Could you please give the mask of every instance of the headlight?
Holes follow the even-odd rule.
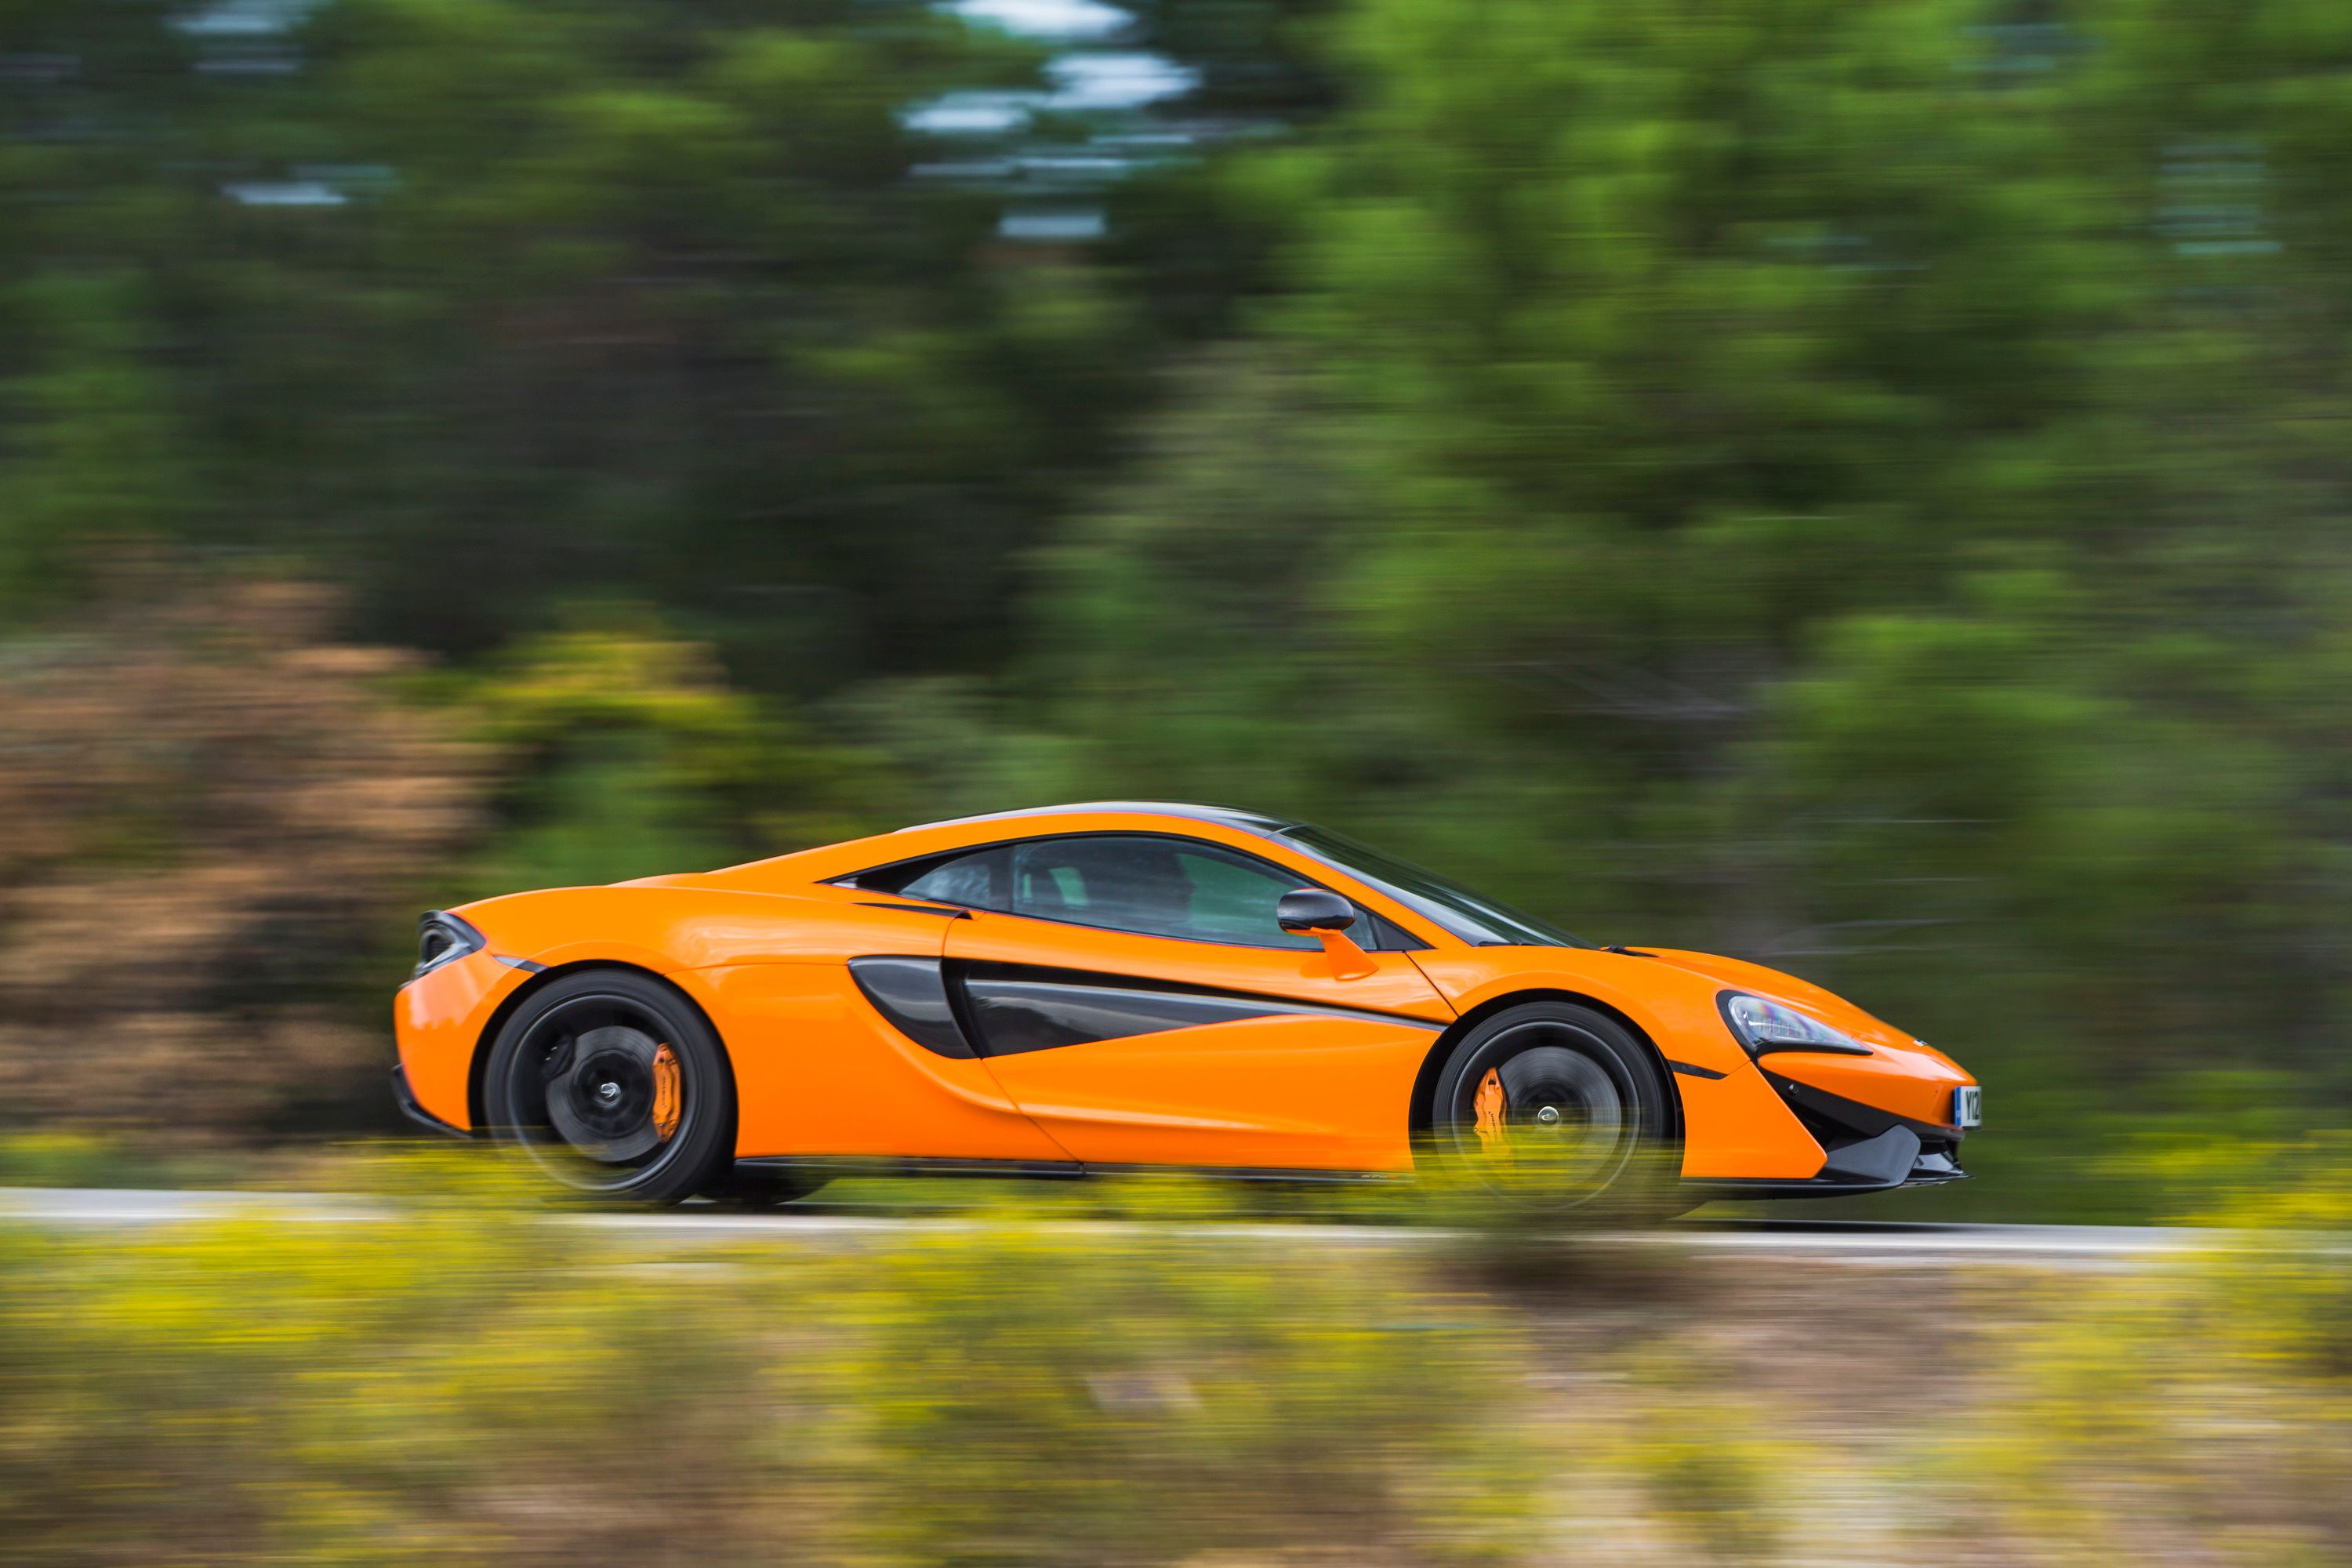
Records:
[[[431,911],[420,917],[418,928],[418,961],[411,974],[412,980],[486,947],[486,940],[480,932],[462,919],[443,911]]]
[[[1754,995],[1727,991],[1717,996],[1719,1009],[1732,1033],[1753,1057],[1787,1050],[1869,1056],[1872,1049],[1819,1020],[1783,1005]]]

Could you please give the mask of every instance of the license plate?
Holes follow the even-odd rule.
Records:
[[[1981,1086],[1958,1086],[1954,1091],[1953,1120],[1955,1125],[1964,1129],[1979,1126],[1981,1121]]]

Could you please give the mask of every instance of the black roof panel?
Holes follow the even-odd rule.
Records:
[[[920,827],[934,827],[1043,816],[1107,813],[1125,813],[1170,816],[1214,823],[1269,837],[1297,823],[1241,808],[1194,803],[1132,801],[1098,801],[1055,805],[984,814],[923,824],[898,830],[904,833]]]

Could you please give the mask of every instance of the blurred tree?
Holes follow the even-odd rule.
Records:
[[[23,608],[57,536],[100,509],[120,527],[175,525],[203,542],[299,548],[356,579],[361,628],[425,647],[479,652],[539,625],[568,595],[620,586],[680,608],[721,635],[737,674],[762,687],[825,687],[859,674],[986,658],[1002,640],[1014,563],[1052,500],[1092,458],[1133,374],[1118,302],[986,253],[993,201],[906,176],[922,150],[902,111],[949,87],[1034,77],[1034,52],[908,0],[515,6],[501,0],[342,0],[331,5],[15,4],[0,9],[16,112],[0,151],[12,277],[0,365],[18,427],[5,553]]]
[[[1181,380],[1136,468],[1050,557],[1048,662],[1085,673],[1058,721],[1094,739],[1087,788],[1217,795],[1362,826],[1583,930],[1732,949],[1826,978],[1958,1047],[2059,1144],[2085,1135],[2084,1086],[2216,1065],[2291,1066],[2341,1107],[2347,1007],[2343,609],[2348,585],[2331,450],[2346,430],[2343,116],[2352,112],[2352,29],[2305,6],[2114,4],[2013,26],[1983,6],[1925,0],[1862,8],[1791,0],[1690,6],[1363,0],[1338,23],[1342,111],[1321,136],[1251,157],[1225,177],[1292,236],[1258,342]]]

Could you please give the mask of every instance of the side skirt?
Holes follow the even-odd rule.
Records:
[[[1042,1162],[846,1156],[770,1157],[740,1158],[737,1166],[752,1170],[834,1178],[855,1176],[950,1176],[1074,1180],[1093,1177],[1160,1177],[1220,1181],[1377,1184],[1411,1182],[1410,1172],[1362,1172],[1314,1169],[1166,1166]]]
[[[1409,1184],[1416,1179],[1412,1172],[1365,1172],[1311,1169],[1087,1164],[1076,1162],[1039,1162],[846,1156],[788,1157],[770,1156],[740,1158],[735,1164],[749,1170],[822,1178],[922,1176],[1065,1180],[1120,1177],[1204,1180],[1221,1182],[1373,1185]],[[1803,1181],[1723,1178],[1677,1182],[1684,1193],[1722,1200],[1852,1196],[1968,1179],[1967,1173],[1957,1171],[1916,1173],[1900,1180],[1875,1183],[1816,1179]]]

